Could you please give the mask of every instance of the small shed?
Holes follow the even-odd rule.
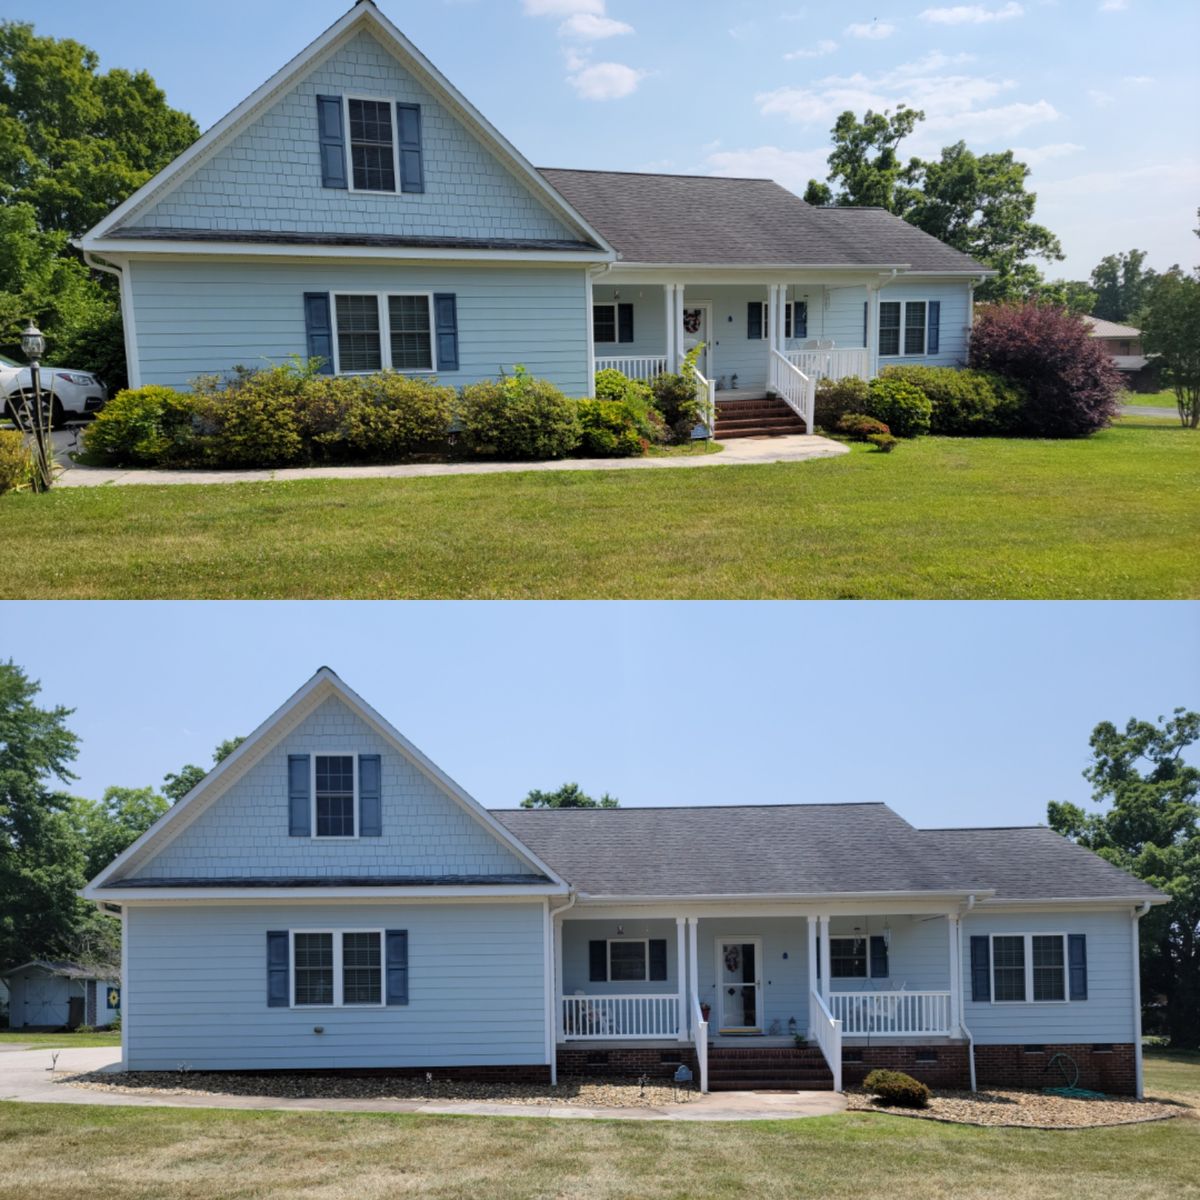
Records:
[[[121,983],[116,971],[84,966],[78,963],[35,960],[5,972],[3,978],[9,992],[8,1003],[9,1025],[10,1029],[73,1029],[83,1024],[99,1027],[107,1026],[119,1015],[121,1003]]]

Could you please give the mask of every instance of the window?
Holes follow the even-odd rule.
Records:
[[[382,932],[378,931],[314,932],[293,932],[293,1006],[301,1007],[383,1006]]]
[[[881,301],[879,305],[879,356],[884,357],[895,357],[899,356],[922,357],[930,352],[929,340],[929,306],[927,301]]]
[[[618,938],[609,940],[597,939],[589,942],[589,978],[591,982],[635,982],[664,981],[668,978],[667,963],[667,939]]]
[[[384,101],[349,99],[348,105],[351,163],[354,190],[365,191],[396,192],[396,166],[392,103]]]
[[[634,341],[634,304],[620,304],[614,303],[593,305],[593,324],[594,340],[597,344],[606,343],[630,343]]]
[[[787,302],[784,307],[785,339],[807,338],[807,301]],[[748,340],[771,340],[770,305],[764,302],[751,302],[748,335]]]
[[[900,352],[900,336],[901,304],[897,302],[880,302],[879,307],[879,356],[898,356]]]
[[[922,302],[906,302],[905,307],[905,356],[923,356],[925,352],[926,318],[926,303]]]
[[[433,297],[426,293],[402,293],[387,295],[365,294],[339,294],[335,295],[336,353],[335,370],[337,374],[371,373],[386,369],[408,372],[431,372],[435,369],[433,331]],[[385,328],[388,336],[381,336]]]
[[[1060,1002],[1067,1000],[1067,969],[1066,936],[1062,934],[1017,934],[1013,935],[993,935],[991,941],[993,1000],[998,1003]]]
[[[314,774],[315,836],[354,838],[356,834],[355,821],[356,799],[355,776],[355,760],[353,755],[314,756]]]
[[[830,937],[830,972],[832,978],[868,978],[867,938],[857,937]]]
[[[609,946],[609,980],[615,982],[645,981],[647,977],[648,946],[646,941],[610,941]]]

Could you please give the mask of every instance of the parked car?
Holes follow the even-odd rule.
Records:
[[[104,384],[91,373],[66,367],[43,366],[41,370],[41,385],[44,393],[51,397],[53,426],[60,427],[68,421],[95,415],[106,403],[108,395]],[[11,417],[8,402],[13,396],[32,396],[31,369],[0,355],[0,417]]]

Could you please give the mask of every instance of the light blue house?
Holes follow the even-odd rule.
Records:
[[[756,806],[752,791],[731,807],[487,812],[327,668],[322,668],[238,748],[91,883],[83,893],[123,925],[123,1061],[132,1070],[385,1069],[450,1076],[554,1080],[559,1072],[669,1073],[689,1064],[704,1087],[841,1087],[877,1065],[900,1067],[940,1085],[1045,1084],[1056,1053],[1070,1054],[1085,1084],[1114,1092],[1141,1092],[1138,921],[1160,894],[1046,828],[918,831],[882,804]]]
[[[885,362],[960,364],[965,358],[974,283],[988,273],[974,261],[881,210],[815,209],[770,181],[535,169],[370,2],[363,0],[79,242],[90,264],[119,276],[131,383],[185,387],[197,376],[306,356],[322,357],[331,372],[346,374],[392,368],[462,386],[523,365],[576,397],[593,393],[595,371],[613,366],[641,379],[678,365],[689,347],[705,344],[697,369],[714,400],[759,400],[771,391],[812,426],[812,381],[821,374],[870,376]]]

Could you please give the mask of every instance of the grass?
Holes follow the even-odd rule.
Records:
[[[1177,399],[1173,389],[1165,389],[1152,393],[1143,393],[1126,392],[1121,399],[1121,403],[1126,406],[1139,407],[1163,407],[1177,409]]]
[[[1147,1095],[1159,1096],[1200,1107],[1200,1051],[1147,1048],[1144,1052],[1144,1068],[1145,1088]]]
[[[43,1048],[54,1049],[89,1047],[119,1047],[121,1043],[121,1032],[63,1033],[28,1033],[21,1031],[1,1031],[0,1036],[0,1050],[7,1046],[16,1045],[39,1049]]]
[[[920,439],[887,456],[857,446],[848,456],[808,463],[657,471],[536,473],[397,480],[333,480],[233,485],[61,489],[45,497],[23,494],[0,497],[0,598],[1193,598],[1200,594],[1200,539],[1193,502],[1200,491],[1200,435],[1135,417],[1090,439],[1074,441]]]

